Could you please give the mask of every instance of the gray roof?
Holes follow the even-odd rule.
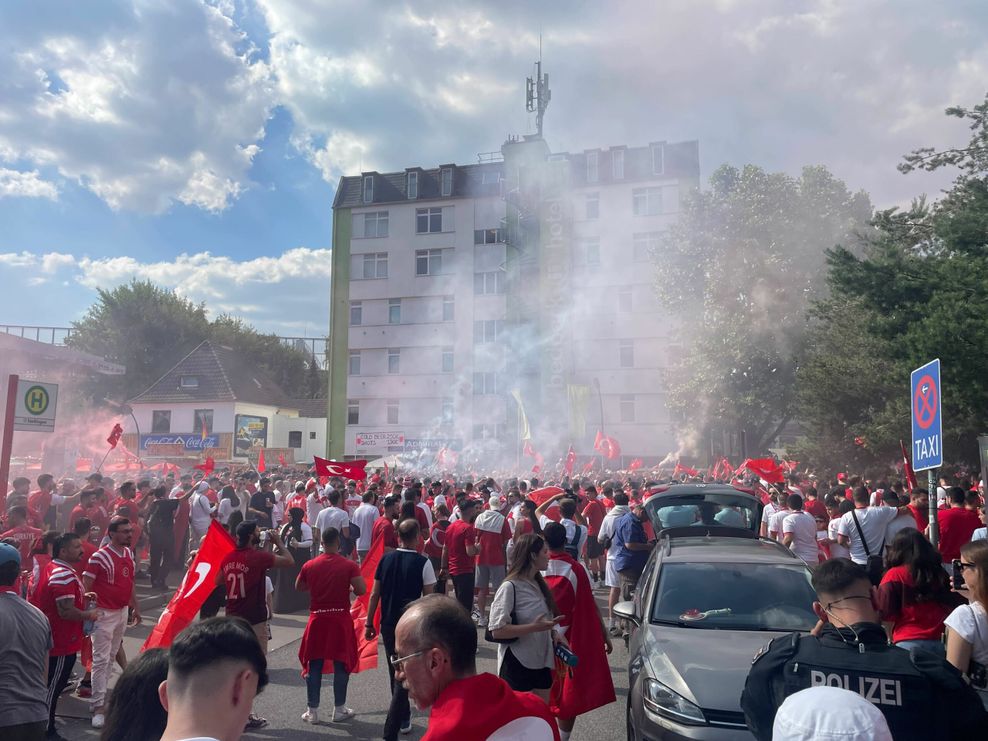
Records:
[[[206,339],[146,390],[131,400],[130,403],[162,403],[238,401],[291,409],[296,408],[281,388],[252,361],[228,347],[217,345]],[[182,387],[181,378],[187,376],[196,378],[198,383],[194,388]]]
[[[294,409],[299,409],[299,417],[320,418],[326,418],[328,414],[328,399],[324,398],[316,399],[291,399],[289,406]]]

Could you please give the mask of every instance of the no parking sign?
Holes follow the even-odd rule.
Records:
[[[913,465],[914,471],[921,471],[940,467],[943,462],[942,437],[942,404],[940,370],[940,360],[936,359],[911,372],[911,402]]]

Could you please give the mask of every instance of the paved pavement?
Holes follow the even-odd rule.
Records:
[[[351,676],[347,704],[357,712],[352,720],[336,724],[325,722],[316,728],[301,721],[300,716],[305,709],[306,695],[297,655],[299,641],[307,618],[306,614],[284,615],[276,614],[273,620],[269,660],[270,684],[255,702],[255,710],[270,721],[268,727],[245,735],[244,739],[316,739],[327,738],[380,739],[390,695],[388,680],[384,667],[383,646],[378,651],[379,668]],[[609,663],[618,701],[579,718],[572,736],[573,741],[615,740],[625,736],[625,705],[627,694],[627,650],[618,638]],[[88,704],[66,692],[59,701],[60,732],[66,739],[94,741],[99,734],[89,726]],[[145,619],[143,626],[126,631],[125,644],[128,655],[135,656],[164,605],[164,599],[144,590],[141,601]],[[483,632],[479,630],[478,671],[494,672],[496,667],[496,645],[483,641]],[[427,713],[415,710],[413,717],[413,732],[404,738],[414,741],[421,738],[427,725]],[[325,715],[332,717],[332,677],[328,674],[323,685],[321,706]],[[606,606],[598,592],[598,603]]]

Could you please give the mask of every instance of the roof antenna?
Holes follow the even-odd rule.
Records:
[[[548,85],[548,74],[542,75],[542,35],[540,31],[539,40],[539,59],[536,63],[536,72],[535,77],[528,77],[526,89],[526,110],[530,112],[536,112],[537,135],[541,138],[543,134],[543,121],[545,112],[551,98],[551,92]]]

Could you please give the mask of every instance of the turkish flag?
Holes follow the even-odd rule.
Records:
[[[630,462],[628,470],[630,471],[634,471],[642,467],[643,463],[642,458],[635,458]]]
[[[563,493],[563,489],[556,486],[548,486],[529,492],[528,497],[530,499],[538,505],[542,504],[552,497],[559,494]]]
[[[350,611],[357,644],[358,661],[354,673],[377,667],[378,642],[377,637],[369,640],[365,639],[365,627],[371,590],[369,588],[364,594],[356,598],[351,605]],[[377,567],[384,554],[384,538],[377,538],[373,543],[361,567],[361,574],[366,584],[373,585]],[[379,608],[373,617],[373,621],[376,631],[380,633],[380,624],[381,614]]]
[[[258,461],[256,468],[258,473],[264,473],[266,470],[264,451],[262,447],[259,452]]]
[[[111,449],[115,449],[123,433],[123,427],[117,422],[113,427],[111,432],[107,439],[107,441]]]
[[[212,473],[215,467],[215,460],[211,457],[207,457],[203,463],[196,465],[193,468],[204,472],[204,476],[207,476]]]
[[[543,456],[537,451],[534,448],[530,441],[526,440],[524,443],[523,452],[524,456],[534,458],[534,464],[532,468],[533,473],[539,473],[544,463]]]
[[[599,430],[595,439],[594,449],[601,453],[603,457],[609,460],[614,460],[620,457],[621,453],[620,446],[615,438],[605,435]]]
[[[781,483],[785,481],[785,474],[782,467],[771,458],[755,459],[749,459],[744,461],[739,470],[747,469],[766,481],[770,483]]]
[[[340,462],[330,461],[314,455],[314,463],[316,471],[319,476],[323,476],[330,477],[335,476],[349,479],[360,480],[366,480],[367,476],[365,470],[367,460],[357,460],[345,462]]]
[[[582,474],[587,474],[591,472],[594,465],[594,461],[592,457],[591,460],[586,463],[582,470]]]
[[[285,457],[283,453],[279,453],[278,457],[279,463],[283,467],[288,465]]]
[[[215,519],[210,525],[201,543],[196,557],[190,566],[180,586],[171,599],[142,647],[142,651],[151,648],[167,648],[178,634],[193,621],[207,598],[215,588],[216,578],[223,558],[236,548],[234,540]]]
[[[699,472],[695,469],[691,467],[683,465],[677,460],[673,473],[674,478],[682,474],[686,474],[691,477],[695,477],[699,475]]]
[[[577,457],[574,450],[572,445],[570,445],[566,456],[565,463],[565,470],[568,475],[572,475]]]
[[[902,441],[900,439],[900,445],[907,488],[910,493],[918,488],[917,480],[905,448]]]

